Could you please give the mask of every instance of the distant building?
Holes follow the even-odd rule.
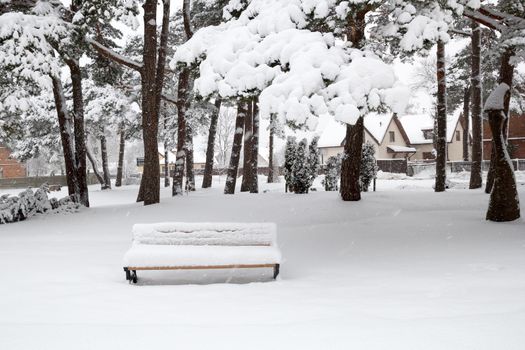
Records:
[[[0,179],[5,178],[15,178],[26,177],[27,173],[25,164],[19,161],[11,156],[12,151],[4,145],[0,143]]]
[[[511,159],[525,159],[525,114],[520,115],[512,114],[509,120],[508,133],[508,140]],[[488,120],[483,120],[483,159],[490,161],[492,144],[492,135]]]
[[[395,159],[404,158],[412,160],[419,160],[434,159],[433,151],[434,147],[433,142],[434,119],[428,114],[398,116],[391,114],[383,114],[371,113],[364,118],[364,140],[373,144],[376,151],[376,159]],[[319,140],[319,146],[321,153],[321,161],[324,165],[329,157],[342,153],[346,135],[346,126],[332,120],[324,130]],[[447,120],[447,136],[448,160],[463,160],[463,123],[458,113],[449,116]]]

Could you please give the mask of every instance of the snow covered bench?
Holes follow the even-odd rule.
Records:
[[[124,269],[127,281],[137,283],[137,270],[179,270],[202,269],[269,268],[273,268],[273,278],[278,277],[281,255],[276,243],[276,225],[272,223],[189,223],[173,222],[171,223],[139,224],[134,225],[132,231],[133,237],[132,246],[124,256]]]

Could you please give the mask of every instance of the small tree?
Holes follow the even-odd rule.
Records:
[[[319,137],[314,137],[309,146],[308,160],[309,180],[308,188],[311,187],[315,179],[318,175],[320,167],[320,152],[318,148],[318,143]]]
[[[360,178],[360,186],[362,191],[367,192],[371,182],[376,177],[377,173],[377,166],[375,156],[375,151],[374,146],[369,142],[363,143],[363,149],[361,161]]]
[[[325,191],[338,191],[339,187],[339,180],[341,173],[341,155],[333,156],[328,158],[326,165],[326,170],[325,177],[323,181],[323,184],[325,188]]]
[[[296,137],[288,137],[285,150],[284,176],[285,180],[285,191],[288,192],[288,191],[293,192],[294,190],[293,185],[295,181],[293,171],[293,167],[295,162],[298,144],[297,146]]]
[[[307,162],[308,158],[308,151],[307,153],[308,144],[306,139],[302,139],[298,144],[296,150],[295,157],[292,168],[293,185],[293,189],[295,193],[299,194],[303,194],[308,192],[310,181],[310,169]]]

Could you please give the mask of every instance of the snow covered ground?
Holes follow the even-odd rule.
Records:
[[[493,223],[484,220],[488,196],[482,192],[462,189],[469,178],[464,174],[454,175],[452,189],[440,195],[432,192],[432,180],[428,178],[409,178],[381,173],[377,193],[364,193],[364,199],[357,203],[342,203],[337,193],[320,191],[305,195],[283,194],[283,184],[260,184],[267,193],[222,195],[224,178],[211,189],[178,198],[170,198],[170,189],[162,189],[162,204],[145,207],[134,203],[137,187],[131,186],[102,192],[93,186],[90,194],[93,207],[75,214],[38,216],[24,222],[0,226],[0,349],[390,349],[512,349],[525,349],[525,222]],[[278,239],[284,258],[279,281],[271,282],[271,271],[231,272],[139,272],[139,285],[128,285],[122,270],[122,257],[130,245],[132,224],[161,221],[205,221],[277,222]],[[525,202],[525,175],[518,174],[520,198]],[[222,284],[227,279],[239,283]]]

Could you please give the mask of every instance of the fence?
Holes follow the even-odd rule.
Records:
[[[378,159],[377,162],[378,169],[382,171],[382,172],[397,173],[407,173],[407,163],[406,159]]]
[[[421,175],[427,172],[435,173],[435,160],[430,162],[409,162],[407,171],[407,175],[412,176],[417,175]],[[451,161],[447,163],[447,171],[454,173],[465,171],[470,172],[471,170],[471,161]],[[515,171],[525,171],[525,159],[515,159],[511,160],[513,167]],[[490,165],[490,161],[486,160],[482,160],[482,171],[488,171]]]
[[[58,176],[31,177],[9,178],[4,178],[0,179],[0,189],[25,188],[37,188],[46,183],[52,185],[56,185],[67,186],[67,181],[65,175]],[[94,174],[88,174],[88,185],[98,184],[99,182]]]

